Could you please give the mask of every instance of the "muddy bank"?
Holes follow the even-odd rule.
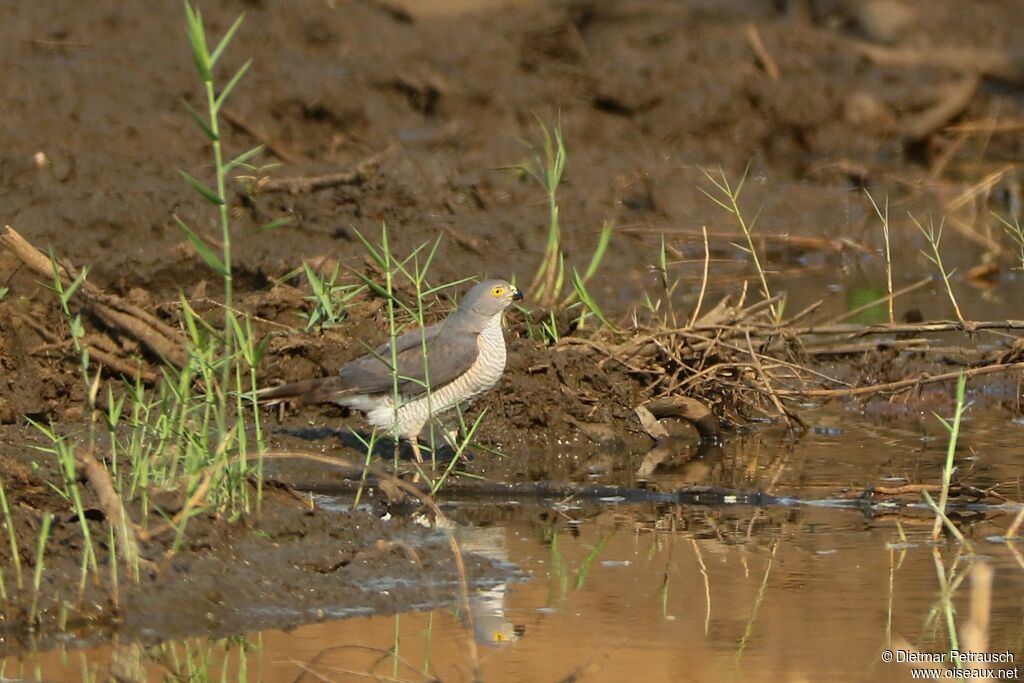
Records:
[[[180,493],[153,491],[149,516],[144,518],[138,501],[127,504],[127,512],[153,537],[139,542],[139,581],[131,580],[131,568],[120,559],[115,572],[110,564],[116,559],[102,508],[92,491],[83,486],[85,512],[98,567],[80,581],[86,546],[79,520],[56,493],[62,488],[58,468],[27,450],[38,438],[23,432],[20,454],[7,442],[0,464],[20,560],[15,564],[7,538],[0,549],[7,597],[2,600],[6,654],[50,644],[58,633],[93,642],[107,640],[114,631],[146,643],[197,635],[223,636],[262,628],[286,628],[301,624],[359,614],[384,614],[407,609],[411,604],[437,606],[457,601],[459,580],[449,543],[442,532],[427,530],[407,517],[386,515],[386,509],[368,512],[324,510],[306,496],[267,482],[259,510],[231,520],[210,510],[192,514],[179,534],[163,522],[181,511]],[[468,552],[463,557],[470,589],[509,580],[511,568]],[[40,529],[44,514],[53,514],[38,591],[33,586]],[[18,590],[15,567],[19,566],[25,587]]]
[[[484,3],[351,1],[301,11],[238,0],[202,8],[211,32],[218,35],[243,10],[247,17],[227,55],[226,71],[255,57],[224,112],[229,151],[265,143],[264,166],[233,181],[230,197],[239,307],[268,321],[260,334],[279,334],[260,372],[268,382],[328,374],[384,334],[381,300],[355,301],[339,330],[304,334],[310,286],[300,278],[281,279],[306,260],[340,265],[344,284],[356,281],[346,267],[366,270],[366,254],[352,230],[375,237],[386,220],[398,255],[440,236],[432,284],[483,273],[529,281],[544,252],[547,214],[542,190],[518,166],[530,161],[540,140],[537,122],[560,122],[570,156],[559,197],[566,265],[584,268],[605,219],[617,225],[612,245],[591,285],[595,298],[620,320],[643,301],[674,300],[686,317],[695,304],[704,252],[698,229],[710,226],[714,261],[707,301],[738,290],[755,277],[746,258],[736,265],[732,221],[699,191],[708,184],[697,167],[722,167],[736,176],[750,162],[750,215],[764,208],[758,231],[811,236],[840,248],[786,248],[769,259],[796,305],[828,294],[830,270],[861,270],[877,289],[879,231],[867,229],[874,212],[860,188],[893,193],[893,208],[937,208],[991,167],[1019,157],[1019,138],[994,129],[997,145],[974,133],[943,129],[946,124],[1020,115],[1011,33],[1017,10],[1007,1],[922,13],[897,3],[690,3],[668,6],[658,0]],[[70,4],[56,21],[48,10],[26,4],[11,10],[7,27],[17,37],[0,48],[11,86],[0,120],[10,142],[0,157],[0,194],[9,212],[2,217],[38,246],[90,270],[90,279],[176,326],[180,290],[198,310],[213,314],[219,286],[173,223],[178,214],[211,240],[217,233],[206,208],[180,178],[177,168],[208,176],[209,152],[180,100],[199,105],[201,91],[185,41],[181,7],[144,8],[111,2],[84,8]],[[650,381],[581,348],[544,349],[511,317],[512,351],[505,395],[488,397],[483,437],[511,449],[578,441],[642,448],[642,433],[632,412]],[[10,291],[0,303],[0,422],[77,418],[83,398],[65,328],[42,281],[0,250],[0,279]],[[991,225],[975,225],[987,238],[951,230],[948,266],[971,265],[1005,235]],[[904,261],[895,285],[924,269],[920,236],[911,228],[892,237]],[[927,130],[921,127],[967,72],[979,79],[972,96]],[[354,171],[347,181],[293,193],[282,180]],[[668,238],[670,278],[681,275],[684,284],[666,296],[656,267],[660,236]],[[124,336],[106,342],[108,351],[153,362],[153,354]],[[1001,196],[1013,196],[1012,173],[1000,171],[989,197],[998,211]],[[926,319],[951,314],[938,289],[928,289]],[[1004,309],[1012,297],[988,296],[979,287],[976,305]],[[253,229],[284,215],[292,224],[264,234]],[[954,45],[962,59],[954,64],[931,44]],[[971,204],[978,220],[990,215],[987,206]]]
[[[514,311],[507,320],[510,358],[502,383],[481,402],[487,416],[458,472],[499,481],[587,481],[595,477],[649,479],[664,463],[674,468],[687,461],[673,451],[646,453],[658,437],[635,409],[659,398],[683,398],[702,404],[727,436],[773,420],[805,429],[795,399],[817,396],[843,399],[862,410],[871,410],[849,384],[876,386],[885,406],[897,395],[903,410],[874,410],[875,415],[918,416],[953,406],[952,375],[942,385],[931,380],[957,366],[973,372],[996,366],[1009,375],[1020,370],[1018,345],[957,347],[963,359],[930,349],[893,351],[890,340],[852,351],[840,346],[826,367],[813,347],[792,343],[796,326],[765,322],[766,303],[749,307],[717,306],[694,325],[676,328],[653,316],[634,318],[635,329],[600,330],[562,315],[557,342],[530,339],[530,311]],[[80,590],[75,580],[85,559],[85,544],[77,516],[68,513],[67,481],[52,457],[42,456],[31,448],[46,442],[38,433],[18,424],[5,427],[0,448],[21,566],[34,569],[33,545],[45,513],[56,512],[40,591],[19,589],[7,603],[7,619],[16,632],[35,622],[43,635],[62,630],[100,639],[113,630],[148,641],[203,632],[219,636],[252,628],[289,626],[313,620],[451,601],[457,585],[450,548],[403,521],[383,522],[376,516],[319,512],[292,490],[271,488],[261,513],[232,516],[206,508],[176,538],[170,529],[142,547],[143,575],[138,587],[110,573],[109,518],[101,499],[91,494],[84,503],[87,524],[97,542],[97,566]],[[288,328],[302,320],[304,298],[289,284],[245,297],[268,341],[262,376],[266,382],[324,375],[365,351],[365,343],[388,328],[383,299],[367,291],[352,300],[346,325],[306,333]],[[7,385],[8,400],[40,400],[35,416],[74,440],[87,432],[82,406],[88,404],[71,344],[53,340],[67,323],[54,307],[26,297],[10,302],[7,315],[24,322],[6,329],[8,364],[28,370],[29,381],[41,387],[48,375],[62,378],[45,395],[23,398],[13,383]],[[358,465],[366,452],[347,428],[361,426],[361,418],[338,409],[305,407],[274,422],[266,411],[271,450],[316,450]],[[975,381],[971,395],[1019,413],[1019,387],[1011,382],[992,383],[987,375]],[[469,578],[484,585],[508,580],[508,568],[470,556]],[[149,492],[159,506],[142,525],[184,512],[181,491]],[[446,315],[452,305],[443,297],[431,303],[428,322]],[[359,479],[359,466],[341,475],[319,470],[318,489],[337,475]],[[197,298],[196,312],[209,316],[221,310],[210,299]],[[106,377],[112,392],[97,400],[99,421],[115,393],[113,377]],[[847,327],[821,327],[812,336],[848,335]],[[132,519],[141,519],[140,502],[132,499],[127,508]],[[100,339],[104,324],[101,316],[88,322]],[[38,594],[47,596],[36,615],[30,612]],[[781,395],[788,408],[767,412]],[[963,336],[954,323],[943,331]],[[884,325],[874,332],[891,337]]]

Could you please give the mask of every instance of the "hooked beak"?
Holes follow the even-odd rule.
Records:
[[[520,301],[524,299],[524,295],[522,291],[517,288],[512,296],[512,301]]]

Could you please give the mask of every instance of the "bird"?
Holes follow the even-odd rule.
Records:
[[[372,427],[384,429],[409,442],[417,462],[423,462],[418,439],[428,421],[466,406],[494,387],[504,372],[507,356],[502,322],[505,310],[515,302],[523,300],[523,293],[507,280],[489,278],[474,285],[464,296],[455,311],[438,323],[406,332],[390,341],[345,365],[333,376],[305,380],[262,389],[256,393],[258,402],[270,405],[289,402],[299,405],[314,403],[332,403],[361,411]],[[396,372],[391,371],[394,358]]]

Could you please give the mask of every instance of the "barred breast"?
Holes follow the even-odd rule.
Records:
[[[401,404],[397,411],[397,432],[406,439],[417,437],[432,415],[437,416],[459,405],[465,406],[495,386],[503,373],[506,362],[506,346],[501,325],[502,313],[492,318],[477,337],[479,352],[475,361],[465,373],[446,385],[436,389],[431,394]],[[394,427],[395,412],[390,399],[386,399],[386,404],[368,413],[368,421],[375,426],[390,429]]]

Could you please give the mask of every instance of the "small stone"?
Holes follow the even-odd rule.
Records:
[[[8,398],[0,396],[0,424],[12,424],[16,422],[18,416],[14,405]]]
[[[868,2],[858,3],[854,11],[854,16],[858,25],[867,38],[872,41],[883,44],[893,44],[899,42],[905,35],[907,30],[916,18],[915,10],[902,2],[895,0],[869,0]]]
[[[138,287],[132,287],[128,293],[128,300],[133,304],[142,308],[149,309],[152,305],[152,298],[150,292],[144,288]]]
[[[596,443],[603,444],[614,443],[618,440],[618,436],[614,430],[608,425],[598,423],[582,422],[577,421],[576,426],[591,440]]]
[[[896,117],[886,103],[872,94],[862,91],[857,91],[850,94],[844,104],[844,118],[850,125],[875,133],[884,133],[892,131],[896,125]]]

